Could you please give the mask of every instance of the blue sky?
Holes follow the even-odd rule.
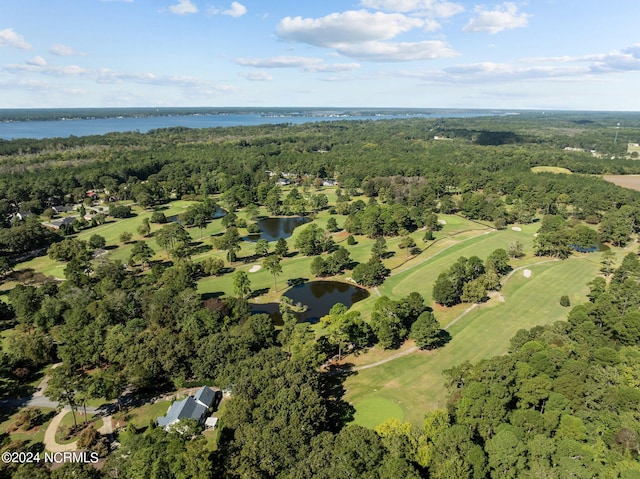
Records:
[[[640,110],[640,3],[636,0],[543,0],[492,2],[433,0],[327,0],[310,2],[286,0],[3,0],[0,5],[0,108],[149,106],[436,107],[527,109]]]

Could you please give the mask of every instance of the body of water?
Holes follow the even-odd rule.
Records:
[[[300,320],[312,323],[318,322],[321,317],[327,315],[332,307],[337,303],[341,303],[349,308],[353,304],[370,296],[366,289],[346,283],[335,281],[313,281],[293,287],[284,294],[291,299],[294,305],[301,304],[307,306],[306,310],[300,314]]]
[[[299,322],[318,323],[321,317],[327,315],[335,304],[340,303],[350,308],[353,304],[369,297],[369,293],[366,289],[348,283],[326,280],[328,281],[311,281],[296,285],[283,294],[290,298],[295,306],[304,306],[304,311],[294,313]],[[283,325],[282,317],[279,311],[280,303],[250,303],[252,314],[269,314],[277,326]]]
[[[248,240],[253,241],[264,239],[270,242],[288,238],[292,235],[294,229],[303,224],[311,222],[310,218],[299,216],[294,216],[292,217],[273,217],[261,219],[257,223],[261,230],[261,234],[252,234],[248,236]]]
[[[0,139],[7,140],[21,138],[41,139],[46,138],[62,138],[72,136],[102,135],[107,133],[136,131],[142,133],[157,129],[174,127],[205,128],[260,125],[265,124],[300,124],[310,122],[348,120],[369,120],[415,118],[444,118],[488,116],[509,114],[503,111],[475,110],[426,110],[422,112],[414,110],[386,112],[380,110],[362,111],[355,113],[344,110],[327,111],[323,110],[284,111],[270,112],[259,111],[253,112],[233,111],[233,110],[216,113],[206,113],[148,116],[125,116],[103,117],[100,109],[94,109],[97,117],[67,118],[53,109],[50,113],[52,120],[16,120],[12,118],[9,110],[0,110]]]

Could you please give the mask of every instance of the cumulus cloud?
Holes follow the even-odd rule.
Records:
[[[635,44],[620,51],[613,52],[608,54],[594,56],[588,57],[592,62],[590,66],[590,71],[596,73],[607,73],[631,71],[640,71],[640,44]]]
[[[9,46],[25,50],[31,49],[31,45],[27,42],[25,40],[23,36],[17,33],[13,29],[9,28],[8,29],[0,30],[0,47]]]
[[[231,3],[230,8],[221,12],[221,14],[229,16],[236,18],[245,15],[247,12],[247,8],[242,4],[235,1]]]
[[[246,79],[250,81],[269,81],[273,80],[273,77],[266,72],[262,71],[253,71],[251,72],[247,72],[242,74],[242,76]]]
[[[178,0],[177,4],[169,6],[168,9],[171,13],[179,15],[192,14],[197,13],[199,8],[189,0]]]
[[[241,66],[247,66],[257,68],[266,68],[270,69],[279,68],[296,68],[311,72],[338,72],[354,70],[361,67],[356,63],[345,63],[327,64],[322,60],[318,58],[289,56],[282,56],[270,58],[256,59],[239,58],[234,61]]]
[[[49,52],[54,55],[59,56],[83,56],[84,53],[77,51],[71,47],[65,45],[59,44],[55,44],[50,47]]]
[[[534,58],[524,59],[511,63],[481,62],[451,66],[438,71],[414,72],[398,72],[399,75],[418,79],[429,82],[456,83],[480,83],[549,80],[558,81],[574,81],[595,80],[604,75],[640,72],[640,44],[636,44],[620,50],[605,54],[595,54],[573,57],[569,56]]]
[[[391,62],[410,61],[453,57],[459,55],[452,48],[442,41],[395,42],[391,40],[399,35],[418,28],[429,31],[439,28],[439,24],[431,19],[420,18],[397,13],[372,12],[363,10],[333,13],[324,17],[318,18],[286,17],[278,24],[277,33],[281,39],[309,44],[314,46],[331,48],[341,55],[361,60],[380,62]],[[394,4],[396,8],[407,8],[421,4],[434,3],[427,0],[420,1],[404,0],[405,3],[388,0],[362,0],[371,5]]]
[[[231,3],[230,8],[224,10],[214,7],[209,8],[208,13],[212,15],[219,15],[217,14],[229,16],[236,18],[243,16],[247,13],[247,8],[242,4],[235,1]]]
[[[434,17],[445,18],[451,17],[464,11],[464,6],[454,2],[435,0],[363,0],[359,3],[365,7],[393,12],[412,13],[418,12],[429,15]]]
[[[518,8],[514,3],[506,2],[501,5],[496,6],[493,10],[488,10],[483,7],[477,7],[475,10],[477,16],[473,18],[463,27],[463,31],[468,32],[487,32],[493,34],[499,33],[506,30],[524,27],[528,25],[529,14],[519,12]]]
[[[299,42],[322,47],[334,47],[341,44],[391,39],[400,34],[424,26],[424,20],[413,18],[400,14],[390,14],[379,12],[372,13],[364,10],[359,11],[348,11],[341,13],[335,13],[319,18],[285,17],[278,25],[276,30],[279,37],[284,40]]]
[[[363,60],[382,62],[398,62],[422,60],[428,60],[442,58],[451,58],[459,55],[458,53],[444,42],[440,41],[424,41],[420,42],[367,42],[350,45],[344,45],[337,47],[337,51],[343,55]]]
[[[29,65],[38,66],[45,66],[47,63],[45,59],[41,56],[37,56],[27,61],[28,66]]]

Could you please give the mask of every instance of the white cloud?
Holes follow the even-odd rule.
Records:
[[[231,3],[230,8],[221,12],[222,15],[230,16],[235,18],[243,16],[247,13],[247,8],[242,4],[235,1]]]
[[[193,14],[198,12],[198,7],[189,0],[178,0],[178,4],[169,6],[168,9],[170,12],[178,15]]]
[[[594,73],[606,73],[632,71],[640,71],[640,44],[635,44],[620,51],[614,52],[608,54],[589,57],[593,62],[590,66],[590,71]]]
[[[337,47],[337,51],[343,55],[363,60],[382,62],[396,62],[426,60],[442,58],[450,58],[460,55],[443,41],[423,41],[421,42],[367,42],[350,45],[344,45]]]
[[[39,56],[23,64],[15,64],[5,65],[2,69],[17,76],[16,81],[26,81],[21,76],[32,74],[39,74],[51,77],[66,78],[81,78],[93,81],[99,84],[108,84],[131,83],[161,86],[175,86],[205,94],[211,94],[228,91],[235,90],[235,87],[200,78],[175,75],[158,75],[148,72],[130,72],[113,70],[108,68],[94,69],[88,69],[75,65],[54,66],[38,60]]]
[[[277,34],[281,39],[310,44],[315,46],[330,47],[347,43],[354,43],[390,39],[400,34],[423,26],[425,21],[400,14],[388,14],[380,12],[372,13],[364,10],[335,13],[319,18],[285,17],[277,26]]]
[[[462,29],[466,32],[487,32],[491,34],[495,34],[506,30],[524,27],[528,25],[529,14],[519,12],[517,7],[514,3],[506,2],[501,5],[496,6],[493,10],[488,10],[483,7],[476,7],[476,17],[471,19]]]
[[[266,72],[262,71],[254,71],[252,72],[247,72],[242,74],[242,76],[246,79],[250,81],[269,81],[273,80],[273,77]]]
[[[63,77],[84,75],[88,71],[82,67],[75,65],[55,66],[51,66],[41,62],[31,60],[24,64],[12,64],[3,66],[5,70],[15,74],[24,73],[38,73],[51,76]]]
[[[394,12],[410,13],[417,12],[434,17],[443,18],[451,17],[464,11],[464,6],[452,2],[436,0],[361,0],[360,4],[364,7]]]
[[[567,56],[535,58],[524,59],[511,63],[481,62],[451,66],[438,71],[414,72],[397,72],[401,76],[415,78],[429,82],[456,83],[469,84],[473,83],[512,82],[545,80],[562,81],[596,81],[604,75],[619,74],[634,72],[640,72],[640,44],[635,44],[624,49],[605,54],[594,54],[575,57]]]
[[[219,15],[217,14],[229,16],[236,18],[243,16],[247,13],[247,8],[243,4],[234,1],[228,9],[224,10],[214,7],[208,8],[208,13],[211,15]]]
[[[31,49],[31,45],[25,41],[24,36],[20,35],[10,28],[1,30],[0,31],[0,47],[5,46],[9,46],[25,50]]]
[[[28,66],[29,65],[40,66],[45,66],[47,63],[45,59],[41,56],[37,56],[27,61]]]
[[[261,59],[253,59],[239,58],[234,61],[241,66],[248,66],[260,68],[305,68],[312,64],[321,62],[322,60],[316,58],[287,56],[282,56],[278,57]]]
[[[71,47],[61,44],[55,44],[50,47],[49,52],[54,55],[59,56],[84,56],[85,54],[81,52],[77,51]]]
[[[443,41],[396,42],[385,41],[417,28],[421,28],[428,31],[439,28],[439,24],[432,20],[407,16],[399,13],[372,12],[360,10],[331,14],[317,19],[297,17],[286,17],[278,24],[277,33],[281,39],[309,44],[314,46],[331,48],[341,55],[357,59],[378,62],[394,62],[456,57],[458,53]],[[388,0],[366,0],[369,5],[381,5],[385,3],[394,3],[398,9],[402,7],[399,3]],[[428,1],[403,0],[406,8],[420,4],[427,5]]]
[[[341,63],[329,64],[321,63],[323,64],[312,65],[307,71],[320,72],[326,72],[331,73],[351,71],[355,70],[360,68],[360,64],[356,63]]]
[[[306,57],[284,56],[260,59],[255,59],[239,58],[234,61],[241,66],[246,66],[258,68],[297,68],[309,72],[341,72],[354,70],[360,68],[360,65],[356,63],[345,63],[327,64],[322,60],[318,58]]]

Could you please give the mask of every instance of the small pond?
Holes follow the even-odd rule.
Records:
[[[305,311],[295,314],[300,322],[317,323],[321,317],[328,314],[332,306],[338,303],[342,303],[349,308],[355,303],[369,297],[369,293],[366,289],[347,283],[335,281],[311,281],[293,287],[283,295],[292,299],[294,305],[302,304],[307,307]],[[269,314],[273,318],[275,325],[282,325],[282,320],[279,310],[279,304],[271,303],[265,304],[251,303],[251,309],[254,314],[263,313]]]
[[[369,297],[369,292],[363,288],[343,282],[333,281],[313,281],[298,285],[293,287],[284,294],[292,300],[294,305],[302,304],[307,307],[305,311],[296,314],[299,321],[313,323],[317,323],[321,317],[328,314],[332,306],[338,303],[342,303],[349,308],[355,303]],[[264,312],[271,313],[276,324],[282,324],[280,315],[277,311],[278,305],[261,305],[255,304],[251,306],[254,313]]]
[[[259,234],[251,234],[246,238],[250,241],[256,241],[260,239],[265,239],[270,242],[278,240],[282,238],[285,239],[291,236],[295,228],[311,221],[309,218],[301,216],[294,216],[292,217],[273,217],[261,219],[257,223],[263,233]]]
[[[218,219],[224,217],[227,213],[227,211],[219,207],[216,207],[216,211],[212,219]],[[180,214],[176,214],[174,215],[168,216],[166,217],[167,221],[168,222],[179,223],[181,224],[180,218]]]

